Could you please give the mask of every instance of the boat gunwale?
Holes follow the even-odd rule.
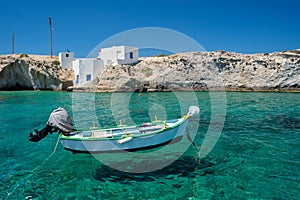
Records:
[[[119,140],[123,139],[127,137],[139,138],[163,133],[167,131],[175,128],[181,125],[188,120],[189,117],[188,116],[184,116],[180,118],[178,118],[178,120],[183,119],[180,121],[175,123],[174,125],[159,129],[160,130],[151,131],[147,133],[142,134],[138,134],[134,135],[129,133],[128,135],[124,134],[120,137],[109,137],[111,138],[99,137],[71,137],[61,134],[60,139],[60,140],[64,140],[83,141],[102,141]],[[117,128],[117,127],[105,129],[96,129],[101,131],[112,130],[123,129],[136,127],[138,126],[129,126],[124,128],[120,127]],[[90,130],[91,132],[96,130]],[[160,121],[163,122],[165,121]]]

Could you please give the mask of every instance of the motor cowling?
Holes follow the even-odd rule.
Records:
[[[51,134],[54,132],[61,132],[65,134],[67,134],[74,130],[73,121],[72,119],[64,108],[60,107],[59,108],[52,111],[45,127],[39,131],[36,128],[33,132],[29,134],[29,141],[36,142],[40,141],[42,139],[48,135],[49,133]]]

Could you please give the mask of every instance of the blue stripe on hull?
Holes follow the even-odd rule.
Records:
[[[88,151],[76,150],[67,148],[63,148],[65,149],[69,151],[70,151],[75,154],[76,153],[96,154],[103,153],[119,153],[128,151],[129,152],[133,152],[143,150],[147,150],[156,148],[169,144],[174,144],[180,142],[183,137],[182,135],[173,139],[160,144],[149,146],[137,148],[130,149],[124,150],[118,149],[120,150],[115,150],[97,151]]]

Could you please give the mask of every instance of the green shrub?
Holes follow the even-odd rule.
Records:
[[[60,64],[61,63],[57,60],[56,60],[52,62],[54,65],[59,66]]]
[[[29,57],[27,54],[20,54],[19,58],[22,58]]]
[[[142,73],[143,73],[147,76],[151,76],[153,74],[153,70],[150,68],[146,67],[142,69]]]
[[[163,53],[162,54],[156,55],[153,56],[155,57],[165,57],[169,55]]]

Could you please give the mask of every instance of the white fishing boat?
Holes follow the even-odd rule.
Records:
[[[164,121],[156,120],[152,122],[143,123],[143,124],[135,126],[119,126],[114,128],[102,129],[96,129],[85,131],[69,131],[67,134],[66,130],[71,130],[72,126],[65,122],[69,121],[65,110],[61,108],[57,109],[58,111],[51,114],[46,127],[50,126],[61,131],[60,140],[64,148],[75,153],[92,153],[111,152],[130,151],[134,151],[153,148],[164,145],[179,142],[185,133],[189,118],[194,115],[199,113],[199,108],[195,106],[191,106],[187,115],[177,119],[168,120]],[[34,136],[31,136],[31,141],[37,142],[47,135],[40,134],[36,140],[34,140]],[[57,114],[63,111],[65,114],[59,114],[59,119]],[[65,118],[62,124],[61,115]]]

